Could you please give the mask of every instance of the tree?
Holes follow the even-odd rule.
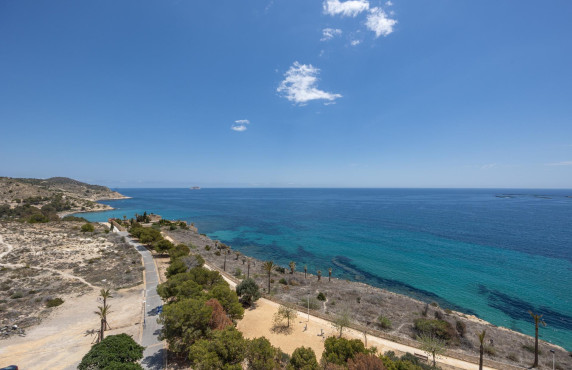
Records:
[[[112,335],[106,338],[99,343],[95,344],[83,358],[81,362],[78,366],[78,370],[99,369],[108,369],[112,368],[117,369],[142,369],[142,367],[134,362],[143,358],[143,352],[144,348],[135,342],[132,337],[126,334],[121,334],[117,335]]]
[[[337,314],[332,323],[332,325],[338,332],[339,330],[339,337],[341,338],[344,329],[348,327],[350,324],[350,316],[348,311],[347,310],[343,310],[343,311],[338,314]]]
[[[171,242],[165,239],[163,239],[158,241],[154,243],[154,248],[156,252],[164,255],[164,254],[169,252],[175,246]]]
[[[279,363],[277,360],[277,356],[280,351],[276,348],[272,346],[270,342],[265,337],[261,337],[250,340],[248,344],[246,354],[246,358],[248,361],[248,369],[257,370],[271,370],[279,368]]]
[[[214,298],[218,300],[231,319],[234,320],[242,319],[244,314],[244,309],[238,299],[237,293],[230,289],[228,285],[216,285],[211,289],[207,295],[207,299]]]
[[[209,324],[210,328],[214,330],[223,330],[227,327],[233,325],[232,320],[228,317],[226,312],[220,303],[214,298],[212,298],[206,302],[205,301],[205,305],[211,307],[212,311],[211,318]]]
[[[436,357],[445,353],[445,342],[433,335],[429,334],[423,334],[417,338],[421,345],[421,349],[427,353],[427,354],[432,356],[433,362],[433,367],[437,366],[436,365]]]
[[[235,254],[237,262],[238,261],[241,254],[239,251],[236,251]]]
[[[249,258],[247,261],[247,279],[249,278],[250,272],[251,261]]]
[[[358,353],[353,359],[349,359],[347,364],[349,370],[388,370],[384,365],[383,361],[378,357],[373,354],[368,354]]]
[[[184,244],[178,244],[171,248],[168,252],[172,262],[175,259],[189,255],[190,251],[190,248]]]
[[[542,319],[543,315],[538,315],[529,310],[529,313],[533,319],[535,324],[535,356],[534,363],[531,367],[538,367],[538,342],[539,324],[541,324],[546,327],[546,323]]]
[[[325,349],[322,356],[322,361],[329,363],[340,365],[345,365],[350,358],[354,358],[358,353],[369,353],[365,347],[363,342],[358,339],[349,340],[344,338],[328,337],[325,341]]]
[[[268,276],[268,294],[270,294],[270,286],[271,274],[274,267],[276,266],[273,261],[268,261],[263,264],[263,270],[267,272]]]
[[[296,263],[294,261],[290,261],[289,263],[289,267],[291,271],[291,274],[294,274],[296,266]]]
[[[231,326],[224,330],[214,332],[211,339],[201,339],[195,342],[189,349],[189,359],[193,365],[193,369],[202,370],[218,369],[233,370],[242,370],[241,364],[245,357],[248,343],[243,337],[241,332]]]
[[[317,361],[315,352],[309,347],[300,347],[295,349],[291,356],[289,365],[287,369],[300,370],[317,370],[320,368]]]
[[[107,307],[109,310],[109,306],[107,304],[107,299],[113,298],[113,297],[110,292],[110,289],[101,289],[100,292],[100,297],[102,298],[103,302],[103,307]],[[110,328],[107,322],[107,311],[106,309],[104,320],[105,324],[104,331],[109,329]]]
[[[331,281],[332,269],[333,268],[330,268],[328,269],[329,277],[328,281]]]
[[[212,307],[206,306],[204,299],[182,299],[163,306],[163,311],[160,315],[159,322],[163,324],[163,328],[161,332],[161,339],[166,339],[171,350],[179,353],[185,351],[196,341],[205,337],[206,333],[210,330],[210,322],[212,315]]]
[[[259,299],[261,295],[259,291],[259,287],[253,279],[247,278],[240,283],[236,287],[236,292],[239,297],[239,301],[246,306],[250,306]]]
[[[321,270],[318,270],[317,273],[318,281],[322,280],[321,279],[321,274],[322,274]]]
[[[283,320],[287,320],[287,324],[286,327],[289,328],[290,326],[290,321],[295,319],[297,316],[297,311],[291,307],[281,305],[278,310],[274,315],[274,324],[275,326],[279,326],[281,325]]]
[[[482,370],[483,368],[483,364],[484,344],[484,340],[486,333],[486,329],[479,334],[478,333],[478,338],[480,343],[480,347],[479,366],[479,370]]]
[[[304,269],[305,279],[307,278],[307,265],[304,265]]]
[[[109,305],[105,305],[103,306],[98,306],[98,310],[94,312],[100,319],[100,328],[98,342],[99,342],[103,341],[104,337],[104,332],[108,326],[107,320],[107,316],[110,311],[110,307]]]
[[[199,298],[203,296],[203,287],[193,280],[191,275],[188,273],[180,273],[169,277],[170,278],[164,283],[158,285],[157,292],[163,300],[168,301],[174,298],[176,299],[193,298]]]

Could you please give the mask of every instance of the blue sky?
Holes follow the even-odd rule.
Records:
[[[256,186],[269,187],[572,187],[572,2],[568,1],[339,1],[280,0],[268,1],[0,1],[0,175],[16,177],[66,176],[116,187]]]

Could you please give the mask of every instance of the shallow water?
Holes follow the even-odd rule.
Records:
[[[134,213],[154,212],[168,219],[179,219],[194,222],[200,231],[245,253],[261,259],[271,259],[285,266],[292,259],[300,267],[307,264],[310,271],[333,269],[333,276],[358,280],[430,302],[435,301],[442,306],[474,314],[492,323],[533,335],[534,328],[527,310],[544,314],[547,327],[540,330],[541,338],[572,350],[572,197],[572,190],[409,189],[116,189],[133,199],[102,202],[117,208],[112,211],[82,215],[92,221],[103,221],[110,217],[132,217]]]

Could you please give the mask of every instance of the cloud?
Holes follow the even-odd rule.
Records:
[[[250,124],[250,121],[245,119],[240,119],[242,120],[236,120],[231,127],[232,130],[239,132],[245,131],[247,130],[247,126],[246,125]]]
[[[397,20],[392,19],[388,18],[386,13],[382,9],[378,7],[373,7],[367,17],[366,23],[366,27],[371,31],[375,32],[377,38],[381,36],[386,36],[392,33],[394,25],[397,24]]]
[[[393,5],[392,1],[386,1],[385,5],[388,6],[392,6]]]
[[[326,28],[322,30],[322,35],[323,35],[320,41],[326,41],[330,40],[336,36],[338,36],[342,34],[342,30],[340,29]]]
[[[497,164],[496,163],[492,163],[490,164],[485,164],[481,166],[481,169],[486,170],[491,169],[497,166]]]
[[[369,9],[369,2],[365,0],[351,0],[342,2],[338,0],[326,0],[323,4],[324,13],[333,16],[337,15],[354,17],[363,12]]]
[[[352,40],[351,43],[352,46],[356,46],[360,44],[362,42],[359,40]]]
[[[319,90],[316,86],[318,80],[317,75],[319,74],[320,70],[310,64],[301,64],[296,61],[284,75],[286,78],[282,81],[277,89],[277,92],[282,94],[288,100],[297,104],[303,105],[309,101],[314,100],[322,100],[333,101],[338,98],[342,97],[342,95]]]
[[[547,166],[572,166],[572,161],[561,161],[563,162],[549,163],[545,165]]]

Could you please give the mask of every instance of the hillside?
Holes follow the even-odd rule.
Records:
[[[87,184],[73,179],[62,177],[55,177],[47,179],[35,179],[0,177],[0,218],[6,215],[16,217],[23,215],[30,215],[35,210],[30,207],[41,209],[48,209],[51,213],[55,212],[60,214],[84,211],[94,211],[112,209],[109,206],[97,203],[98,200],[111,199],[121,199],[126,197],[104,186]]]

